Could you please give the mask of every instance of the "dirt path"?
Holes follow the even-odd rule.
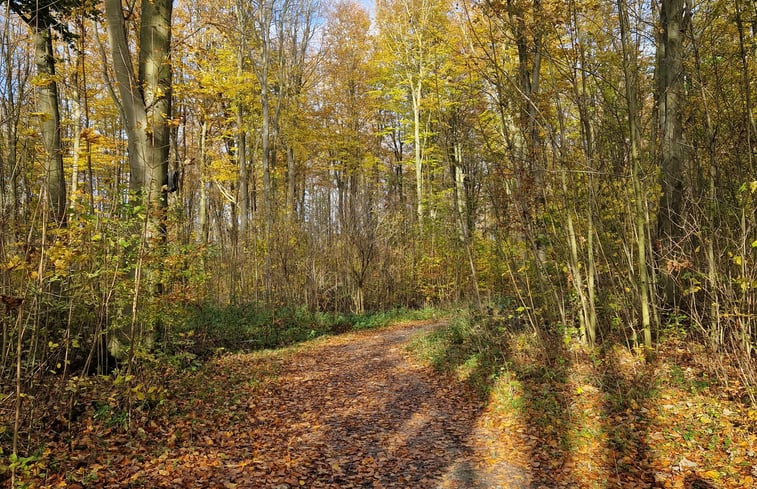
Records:
[[[436,325],[413,324],[376,331],[344,335],[317,342],[294,353],[270,357],[255,355],[231,355],[222,358],[199,378],[185,380],[186,394],[176,402],[176,410],[165,424],[149,422],[137,438],[115,447],[103,439],[92,479],[93,487],[205,487],[290,489],[295,488],[415,488],[424,489],[527,488],[527,474],[504,462],[491,463],[497,454],[490,435],[476,422],[485,406],[461,384],[437,374],[409,359],[404,347],[414,335],[432,330]],[[248,375],[265,364],[274,366],[269,379]],[[92,459],[81,465],[91,472]]]

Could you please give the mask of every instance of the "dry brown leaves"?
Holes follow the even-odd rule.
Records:
[[[119,425],[123,413],[87,411],[73,436],[48,439],[44,454],[25,477],[29,487],[109,488],[113,487],[321,488],[437,488],[441,489],[512,488],[751,488],[757,475],[757,412],[732,399],[734,392],[704,383],[701,371],[671,353],[672,362],[647,362],[621,350],[608,352],[602,361],[578,359],[553,377],[502,375],[492,387],[489,400],[483,400],[457,379],[437,373],[407,355],[405,346],[412,335],[429,331],[433,326],[418,323],[323,339],[290,350],[268,353],[226,355],[194,372],[174,373],[162,378],[160,406],[129,411],[128,430]],[[126,391],[135,396],[149,390],[146,384]]]
[[[353,488],[491,487],[481,482],[469,459],[473,451],[467,441],[484,406],[467,388],[407,359],[404,347],[411,335],[430,327],[417,323],[372,332],[345,335],[319,341],[295,351],[275,354],[228,355],[212,362],[195,374],[178,375],[166,381],[164,405],[148,415],[135,412],[128,431],[108,426],[108,420],[92,421],[92,412],[70,448],[65,442],[49,443],[37,474],[26,479],[34,487],[94,487]]]

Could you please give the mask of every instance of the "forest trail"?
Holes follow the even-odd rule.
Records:
[[[164,422],[149,421],[135,436],[123,436],[123,440],[98,436],[98,442],[83,442],[87,446],[78,465],[80,473],[91,473],[92,487],[128,487],[315,488],[406,488],[421,489],[530,488],[527,473],[496,454],[495,438],[476,422],[486,403],[453,378],[443,376],[413,361],[405,347],[414,335],[430,331],[439,324],[415,322],[382,329],[341,335],[321,340],[284,352],[227,355],[171,386],[173,411]]]

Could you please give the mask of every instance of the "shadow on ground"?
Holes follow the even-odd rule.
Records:
[[[512,439],[513,450],[519,450],[529,469],[530,488],[568,487],[573,488],[653,487],[655,474],[648,445],[649,405],[655,401],[654,376],[647,365],[623,365],[623,361],[634,362],[634,357],[624,348],[609,347],[592,357],[565,340],[565,331],[547,326],[537,330],[509,321],[480,318],[430,334],[430,344],[419,348],[431,349],[430,360],[437,368],[451,372],[462,372],[491,403],[494,418],[516,416],[514,421],[501,423],[499,437]]]
[[[416,324],[342,336],[316,342],[295,354],[269,358],[259,355],[228,355],[171,390],[184,393],[178,398],[169,400],[172,410],[161,423],[147,423],[142,431],[118,446],[106,441],[69,454],[69,461],[77,458],[74,487],[122,487],[329,488],[491,488],[498,487],[478,479],[467,440],[485,404],[469,387],[410,360],[404,347],[413,335],[429,331],[437,326]],[[250,376],[261,369],[261,362],[270,362],[268,378]],[[51,476],[46,483],[52,486],[60,482],[61,476]]]
[[[679,370],[679,386],[660,393],[660,361],[646,362],[626,348],[608,344],[590,355],[565,338],[565,332],[547,327],[537,331],[498,320],[484,319],[439,326],[417,323],[317,340],[293,351],[227,355],[166,382],[167,397],[159,413],[132,420],[132,430],[124,431],[103,422],[88,425],[52,462],[40,487],[93,487],[340,488],[491,489],[703,487],[711,466],[700,448],[709,444],[744,461],[730,477],[735,481],[751,480],[750,446],[730,443],[751,433],[735,407],[701,406],[712,398],[704,396],[690,406],[687,389],[699,389]],[[707,439],[692,430],[705,422],[702,412],[711,420],[727,415],[731,432],[722,434],[711,427]],[[688,442],[689,452],[661,453]],[[739,481],[729,487],[747,487]],[[687,416],[681,423],[675,413]]]

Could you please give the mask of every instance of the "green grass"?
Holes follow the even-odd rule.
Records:
[[[500,347],[496,340],[496,327],[481,322],[468,311],[455,311],[455,313],[447,325],[428,334],[417,337],[407,347],[414,355],[433,366],[437,370],[455,374],[459,379],[467,382],[482,394],[488,394],[496,377],[504,370]]]
[[[183,317],[174,318],[169,335],[165,340],[165,350],[174,356],[176,362],[187,368],[194,368],[199,359],[220,351],[251,351],[284,347],[326,335],[342,333],[346,331],[372,329],[403,321],[428,319],[439,316],[440,310],[429,308],[414,310],[399,308],[390,310],[360,314],[339,314],[309,311],[305,308],[283,308],[274,310],[253,305],[227,306],[209,305],[183,311]]]

